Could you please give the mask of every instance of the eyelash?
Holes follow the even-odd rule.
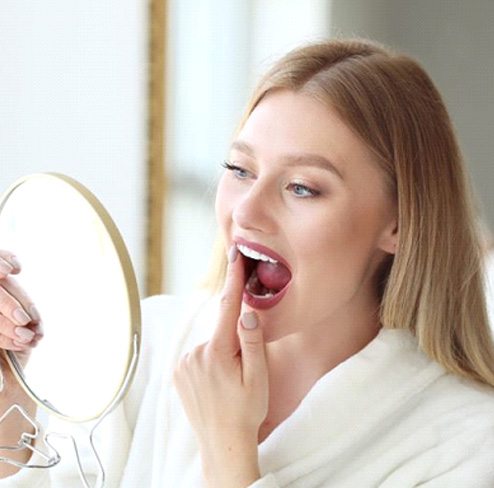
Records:
[[[294,194],[298,198],[313,198],[319,196],[321,192],[301,183],[292,182],[288,184],[286,188]],[[247,178],[249,174],[249,172],[241,167],[232,163],[228,161],[224,161],[222,165],[225,169],[232,172],[236,178],[243,180]],[[302,195],[295,193],[298,190],[302,190],[307,193]]]
[[[237,178],[241,179],[245,179],[248,175],[248,171],[228,161],[223,161],[222,165],[225,169],[232,172]],[[240,173],[244,173],[242,175],[238,174]]]
[[[320,195],[320,192],[305,185],[300,183],[291,183],[286,187],[291,190],[294,195],[299,198],[312,198],[316,197]],[[299,189],[303,189],[306,193],[305,195],[299,195],[295,193],[295,188]]]

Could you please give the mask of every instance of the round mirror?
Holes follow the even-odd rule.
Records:
[[[0,248],[14,252],[22,266],[22,271],[15,278],[33,300],[42,318],[44,337],[33,351],[24,369],[17,360],[14,352],[7,352],[8,359],[19,381],[38,404],[52,413],[72,421],[84,421],[94,419],[115,405],[125,392],[133,374],[138,354],[140,334],[140,308],[136,281],[130,260],[121,236],[105,209],[85,187],[68,177],[55,174],[36,174],[17,181],[4,195],[0,203]]]

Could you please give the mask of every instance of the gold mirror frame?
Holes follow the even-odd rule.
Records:
[[[148,163],[147,188],[148,198],[147,217],[148,223],[146,253],[146,295],[152,295],[161,293],[163,288],[163,258],[164,250],[163,227],[165,207],[164,206],[166,186],[166,177],[164,164],[165,118],[165,78],[166,60],[165,52],[166,40],[167,0],[149,0],[149,64],[148,117]]]

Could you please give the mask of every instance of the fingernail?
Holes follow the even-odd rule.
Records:
[[[8,274],[10,274],[13,270],[14,268],[6,261],[2,259],[0,259],[0,272],[5,275]]]
[[[33,331],[24,327],[16,327],[15,332],[18,337],[19,337],[19,341],[23,343],[26,343],[30,342],[33,338],[35,334]]]
[[[37,339],[41,339],[44,335],[44,329],[43,324],[40,320],[31,330],[32,330],[35,332]]]
[[[21,308],[17,308],[13,311],[12,315],[15,322],[19,325],[25,325],[31,322],[31,317]]]
[[[11,256],[9,259],[10,264],[15,268],[20,269],[21,267],[21,265],[19,261],[16,256]]]
[[[20,348],[25,349],[27,345],[26,343],[23,343],[19,341],[15,340],[12,341],[15,346]]]
[[[228,259],[229,263],[234,263],[238,255],[238,247],[237,249],[236,245],[232,245],[229,250],[228,255]]]
[[[33,321],[38,322],[42,321],[41,320],[41,317],[37,309],[34,305],[33,305],[29,307],[29,312],[31,317]]]
[[[258,323],[256,313],[254,312],[243,313],[241,321],[244,328],[247,329],[251,330],[257,328]]]

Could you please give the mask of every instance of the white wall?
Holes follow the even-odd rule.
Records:
[[[251,33],[250,40],[252,53],[250,63],[251,82],[253,82],[278,58],[291,49],[302,43],[328,37],[330,26],[330,10],[331,0],[252,0],[253,5],[251,21]]]
[[[332,0],[332,33],[342,36],[357,35],[374,38],[417,57],[434,80],[444,97],[457,130],[458,136],[483,209],[486,221],[494,230],[494,146],[492,142],[494,133],[494,58],[492,51],[494,44],[494,2],[490,0],[416,0],[412,2],[404,0]]]
[[[41,2],[29,0],[1,0],[0,9],[0,190],[4,190],[21,175],[45,171],[62,172],[76,178],[91,189],[110,212],[122,232],[142,285],[144,262],[145,191],[147,83],[147,2],[143,0],[45,0]]]

